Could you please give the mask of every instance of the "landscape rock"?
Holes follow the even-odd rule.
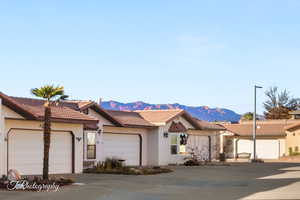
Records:
[[[21,176],[19,172],[15,169],[10,169],[8,172],[8,176],[7,176],[9,181],[14,181],[21,180]]]

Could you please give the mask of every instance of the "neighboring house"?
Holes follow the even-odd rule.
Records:
[[[299,154],[300,152],[300,122],[296,123],[295,123],[286,127],[286,134],[287,132],[286,141],[286,149],[287,155],[292,155]]]
[[[261,121],[257,121],[256,147],[257,157],[261,159],[277,159],[287,154],[286,147],[286,126],[293,124],[298,121],[292,120],[263,120]],[[227,130],[221,133],[221,152],[225,152],[227,157],[232,158],[238,158],[240,154],[247,153],[253,157],[253,121],[242,121],[238,124],[222,124]]]
[[[23,175],[27,175],[42,174],[43,160],[43,127],[44,109],[43,105],[44,101],[31,99],[10,97],[0,92],[0,175],[7,174],[8,169],[17,169]],[[83,129],[84,125],[96,126],[98,120],[64,106],[56,106],[52,108],[52,124],[49,172],[52,174],[77,173],[81,173],[83,169]]]
[[[300,110],[296,110],[289,113],[292,117],[294,123],[290,124],[287,126],[285,128],[287,136],[286,137],[286,155],[295,155],[300,154]]]
[[[295,110],[297,111],[292,111],[288,113],[293,117],[291,118],[295,120],[300,119],[300,110]]]

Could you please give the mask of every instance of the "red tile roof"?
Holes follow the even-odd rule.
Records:
[[[108,114],[109,113],[116,118],[122,122],[125,126],[134,127],[147,127],[151,128],[156,126],[155,125],[149,122],[142,117],[139,113],[130,111],[121,111],[107,110]]]
[[[285,131],[286,123],[281,121],[280,123],[278,120],[278,123],[271,123],[257,122],[257,130],[256,132],[257,136],[284,136],[286,135]],[[227,130],[239,136],[252,136],[253,132],[253,124],[249,123],[242,123],[238,124],[222,124]]]
[[[176,116],[181,115],[184,111],[180,109],[174,109],[170,110],[140,110],[134,111],[140,114],[143,118],[151,123],[160,125],[168,122],[175,118]]]
[[[205,121],[196,119],[200,125],[203,130],[213,130],[217,131],[226,130],[226,128],[221,125],[212,123],[210,122]]]
[[[64,106],[69,107],[75,110],[82,111],[83,111],[89,108],[94,110],[94,111],[103,116],[111,122],[117,126],[124,126],[122,123],[122,121],[115,117],[106,110],[104,109],[95,102],[91,101],[72,100],[67,100],[62,102]]]
[[[224,130],[224,127],[211,123],[193,118],[189,113],[184,110],[180,109],[170,109],[168,110],[147,110],[135,111],[137,112],[146,120],[154,124],[158,125],[167,123],[179,116],[181,116],[184,118],[196,128],[194,129],[203,130]]]
[[[44,108],[43,106],[45,101],[44,100],[28,98],[15,97],[11,97],[6,95],[2,93],[0,93],[0,98],[2,98],[3,102],[3,104],[7,106],[18,113],[26,119],[33,120],[42,120],[44,117]],[[81,113],[63,105],[59,105],[57,106],[53,106],[51,107],[52,113],[52,121],[61,122],[84,123],[96,123],[99,121],[98,120],[94,118]]]

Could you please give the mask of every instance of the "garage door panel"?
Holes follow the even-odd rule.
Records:
[[[258,158],[271,159],[275,159],[279,158],[279,144],[278,140],[257,140],[257,154]]]
[[[257,139],[256,142],[256,150],[257,156],[258,158],[267,159],[278,159],[279,157],[279,145],[278,140],[266,139],[265,140],[261,139]],[[238,146],[237,151],[238,149],[238,154],[241,153],[248,153],[252,154],[253,152],[253,140],[241,139],[237,142]]]
[[[71,152],[72,146],[72,139],[70,133],[60,134],[62,133],[58,133],[56,134],[52,134],[51,137],[50,153],[49,162],[49,172],[58,174],[65,173],[72,173],[72,150]],[[66,142],[61,142],[64,141]]]
[[[29,175],[42,174],[43,164],[43,133],[40,131],[16,130],[11,132],[9,136],[8,167],[10,169],[17,169],[21,174],[25,175]],[[72,173],[72,138],[70,133],[66,132],[51,133],[51,139],[49,157],[49,174],[68,173]]]
[[[237,143],[238,145],[238,149],[237,149],[238,151],[237,152],[238,154],[243,153],[249,153],[251,154],[253,150],[253,144],[251,140],[240,139],[240,141],[239,139]]]
[[[139,165],[140,163],[140,139],[138,135],[118,134],[114,134],[104,133],[103,138],[103,151],[104,159],[107,158],[115,158],[124,159],[126,165]]]

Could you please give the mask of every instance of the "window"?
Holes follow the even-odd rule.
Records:
[[[187,134],[181,133],[182,134],[177,134],[171,135],[171,147],[170,145],[171,149],[171,154],[173,155],[182,154],[186,154],[187,152],[186,153],[187,138],[188,138]]]
[[[186,153],[186,148],[188,137],[188,135],[184,133],[183,133],[179,135],[180,141],[180,152],[178,153],[182,154],[186,154],[187,152]]]
[[[86,136],[87,140],[87,159],[96,159],[96,133],[91,132],[86,134],[88,135]]]
[[[178,145],[178,136],[176,135],[171,135],[171,153],[172,155],[176,155],[178,152],[178,147],[177,149]]]
[[[295,116],[295,119],[300,119],[300,115],[298,114],[293,116]]]

